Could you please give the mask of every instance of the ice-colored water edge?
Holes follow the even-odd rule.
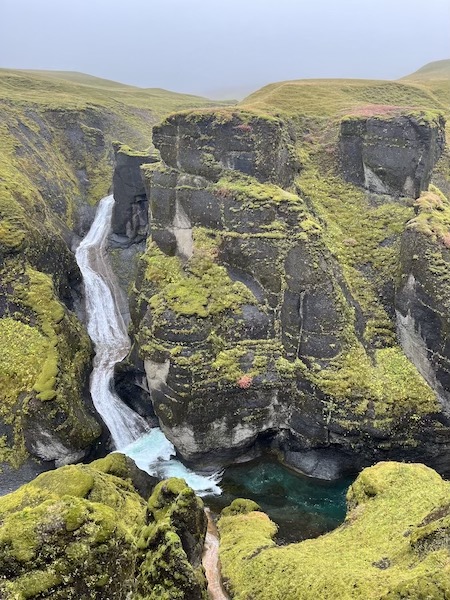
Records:
[[[211,495],[220,495],[222,491],[219,485],[222,476],[222,472],[216,472],[210,475],[205,475],[199,474],[186,467],[182,462],[175,458],[176,454],[175,446],[166,438],[160,428],[153,428],[149,432],[119,451],[133,459],[137,466],[148,473],[161,479],[172,477],[176,477],[184,479],[189,486],[200,496]]]

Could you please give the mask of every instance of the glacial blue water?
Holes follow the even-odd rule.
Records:
[[[347,489],[352,482],[352,477],[331,482],[311,478],[297,473],[270,459],[262,458],[253,461],[232,466],[225,470],[220,486],[224,492],[219,496],[205,496],[204,501],[216,515],[234,499],[239,497],[251,499],[258,503],[263,511],[278,525],[277,542],[287,543],[315,537],[334,529],[344,521],[346,510],[345,498]]]

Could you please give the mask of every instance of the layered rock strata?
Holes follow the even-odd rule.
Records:
[[[449,469],[450,428],[436,389],[430,387],[401,350],[396,334],[395,307],[395,270],[400,262],[400,234],[414,214],[411,199],[398,197],[399,189],[373,195],[343,181],[339,169],[345,160],[346,143],[330,145],[314,124],[286,123],[280,118],[242,110],[185,112],[168,118],[153,134],[163,161],[142,167],[149,206],[151,236],[141,262],[132,308],[137,348],[144,363],[152,401],[164,431],[186,460],[226,461],[260,445],[274,447],[286,462],[319,477],[333,477],[382,457],[423,458],[443,470]],[[429,159],[417,187],[406,191],[415,194],[428,181],[443,138],[442,121],[433,117],[421,127],[421,142]],[[408,137],[413,119],[395,116],[384,122],[390,137]],[[402,182],[404,165],[399,162],[397,180]],[[362,130],[361,145],[367,142]]]

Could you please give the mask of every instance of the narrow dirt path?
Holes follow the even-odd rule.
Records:
[[[209,509],[207,507],[205,511],[208,521],[208,525],[202,561],[208,583],[208,592],[212,600],[229,600],[229,596],[225,592],[222,584],[219,560],[219,541],[218,532]]]

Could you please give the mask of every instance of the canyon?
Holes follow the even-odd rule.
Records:
[[[0,157],[0,304],[1,352],[0,455],[0,596],[7,598],[64,598],[207,599],[207,583],[201,563],[206,534],[206,564],[212,597],[249,598],[419,598],[423,589],[431,598],[445,598],[448,592],[448,477],[450,469],[450,346],[448,341],[450,234],[450,157],[447,143],[450,82],[449,60],[396,81],[336,80],[294,81],[268,85],[239,103],[213,103],[201,98],[69,77],[0,70],[0,137],[4,151]],[[345,522],[328,535],[284,546],[276,538],[276,526],[252,500],[235,499],[208,528],[201,495],[220,493],[220,476],[231,464],[266,458],[322,481],[350,479]],[[346,547],[341,571],[332,558]]]

